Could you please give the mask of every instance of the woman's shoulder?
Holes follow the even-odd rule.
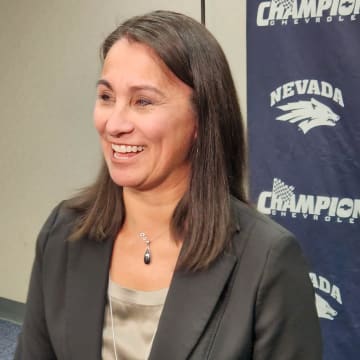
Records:
[[[237,200],[233,200],[233,213],[238,225],[238,229],[233,238],[231,250],[232,255],[236,257],[238,262],[237,270],[235,271],[236,277],[241,284],[244,280],[247,284],[251,283],[257,289],[259,286],[259,298],[263,298],[270,288],[275,289],[280,293],[285,289],[292,287],[302,289],[309,299],[313,297],[313,289],[308,275],[309,269],[309,265],[305,257],[300,244],[291,232],[268,217],[260,213],[254,208],[244,203]]]
[[[253,205],[245,203],[233,197],[232,196],[231,201],[233,220],[236,225],[238,229],[246,230],[251,229],[260,232],[264,232],[269,235],[269,234],[280,235],[278,236],[287,235],[292,235],[289,231],[281,225],[270,218],[270,217],[259,212]]]
[[[67,200],[62,201],[53,208],[42,227],[39,233],[37,242],[37,246],[39,250],[44,251],[48,247],[50,243],[53,244],[57,243],[60,245],[64,245],[70,234],[79,216],[78,213],[67,206]]]
[[[254,206],[245,203],[233,197],[231,201],[232,209],[233,223],[235,224],[236,230],[236,235],[234,236],[233,243],[238,253],[246,248],[252,248],[256,249],[260,252],[266,252],[272,249],[287,247],[296,247],[300,249],[299,243],[291,232],[267,216],[259,212]]]

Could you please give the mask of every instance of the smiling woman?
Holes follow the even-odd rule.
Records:
[[[58,205],[53,211],[39,235],[29,292],[24,324],[15,359],[157,359],[317,360],[321,358],[321,340],[312,287],[304,258],[296,241],[289,232],[262,215],[248,205],[244,189],[246,181],[246,156],[244,131],[237,96],[228,63],[218,43],[203,25],[184,15],[165,11],[157,11],[125,21],[107,37],[102,46],[103,67],[97,86],[94,121],[102,147],[104,162],[96,182],[77,196]]]
[[[128,192],[128,187],[132,190],[150,190],[156,188],[164,192],[177,190],[179,194],[183,194],[188,186],[188,180],[190,176],[190,164],[188,156],[191,147],[195,140],[196,128],[196,117],[191,101],[192,89],[173,74],[156,58],[156,54],[149,46],[123,38],[114,44],[105,58],[101,79],[98,83],[98,95],[94,112],[95,126],[100,136],[105,160],[111,177],[116,184],[123,187],[124,195]]]

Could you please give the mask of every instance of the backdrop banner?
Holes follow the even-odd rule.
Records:
[[[270,1],[250,0],[247,4],[248,123],[250,154],[250,182],[252,199],[260,211],[270,216],[294,233],[301,244],[311,268],[310,276],[316,293],[316,305],[322,328],[325,360],[358,360],[360,356],[360,115],[360,0],[274,0]]]

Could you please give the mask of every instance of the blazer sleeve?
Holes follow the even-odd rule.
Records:
[[[42,270],[42,261],[43,255],[51,229],[56,220],[59,209],[61,204],[59,204],[52,212],[45,223],[39,234],[36,245],[35,259],[33,264],[26,305],[25,316],[21,331],[18,338],[18,342],[15,354],[14,360],[49,360],[56,359],[51,343],[47,327],[44,305],[44,298],[42,282],[43,273]]]
[[[315,305],[315,294],[308,275],[308,269],[299,246],[292,236],[285,236],[279,241],[275,243],[269,251],[263,271],[256,302],[255,312],[256,320],[255,327],[254,360],[322,360],[322,344],[320,327]]]

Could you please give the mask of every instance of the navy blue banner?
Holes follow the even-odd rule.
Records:
[[[274,0],[270,1],[252,0],[247,2],[248,125],[250,153],[250,176],[251,196],[260,211],[270,216],[293,232],[300,242],[311,266],[310,276],[316,293],[316,304],[321,323],[324,341],[324,360],[356,360],[360,357],[360,94],[360,0]]]

